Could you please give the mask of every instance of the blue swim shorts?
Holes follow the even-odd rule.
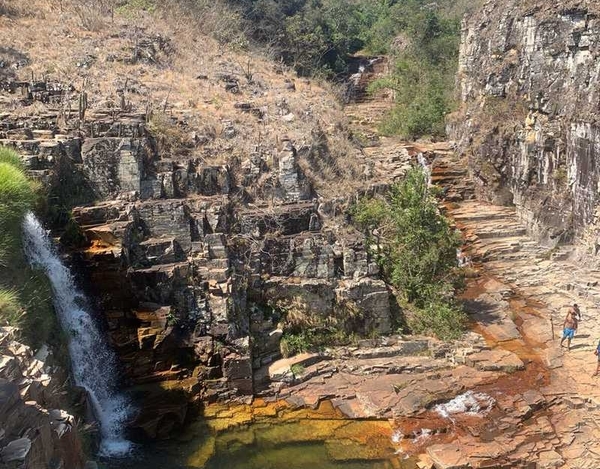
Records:
[[[563,339],[574,339],[575,329],[568,328],[564,328],[563,333]]]

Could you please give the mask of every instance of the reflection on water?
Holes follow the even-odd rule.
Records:
[[[417,467],[413,461],[405,460],[397,454],[398,444],[393,442],[393,429],[388,421],[360,421],[345,419],[330,405],[324,404],[317,410],[293,410],[276,406],[281,404],[269,404],[261,407],[244,406],[234,409],[209,409],[204,417],[191,424],[184,434],[176,440],[155,443],[142,450],[136,461],[122,461],[112,467],[139,469],[312,469],[413,469]]]

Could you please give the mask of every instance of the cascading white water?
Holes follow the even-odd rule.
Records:
[[[452,417],[458,414],[466,414],[474,416],[480,416],[485,415],[490,412],[496,403],[495,399],[484,393],[476,393],[472,391],[467,391],[466,393],[462,394],[447,402],[442,404],[436,405],[433,409],[441,416],[452,420]]]
[[[107,346],[106,341],[94,321],[86,309],[86,298],[75,285],[70,271],[61,261],[53,247],[51,240],[35,216],[30,212],[25,218],[23,225],[25,252],[31,265],[43,269],[51,282],[54,295],[54,303],[62,328],[68,337],[68,345],[74,377],[76,384],[86,389],[91,399],[95,414],[100,424],[102,439],[100,449],[102,455],[110,457],[124,456],[130,452],[131,443],[123,437],[123,424],[130,414],[131,407],[126,398],[116,388],[117,376],[116,357],[113,351]]]
[[[471,261],[470,257],[465,254],[461,249],[457,249],[456,251],[456,255],[457,263],[458,267],[462,268],[471,266]]]
[[[423,154],[424,153],[418,153],[417,158],[417,160],[419,164],[422,168],[423,172],[426,177],[428,186],[431,186],[432,182],[432,171],[430,166],[427,160]]]

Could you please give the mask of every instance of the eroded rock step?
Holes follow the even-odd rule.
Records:
[[[592,434],[597,431],[599,394],[597,384],[591,376],[596,363],[590,359],[594,339],[600,332],[600,325],[595,312],[599,300],[598,273],[566,261],[574,255],[574,247],[564,246],[553,249],[545,248],[531,239],[521,230],[518,218],[512,209],[476,202],[460,202],[448,206],[448,211],[467,235],[470,253],[473,259],[483,260],[486,271],[494,273],[497,278],[518,289],[520,297],[529,298],[534,302],[517,315],[519,326],[537,344],[538,354],[551,370],[548,383],[532,386],[551,407],[546,415],[533,415],[531,420],[540,435],[536,437],[524,430],[515,433],[510,442],[496,437],[493,445],[469,442],[469,438],[460,437],[452,443],[433,446],[428,452],[437,467],[480,467],[486,459],[496,467],[502,467],[503,458],[508,457],[507,467],[523,467],[535,463],[537,467],[597,467],[600,463],[600,452],[596,441]],[[585,315],[572,351],[567,353],[558,347],[558,336],[564,315],[564,307],[575,302],[579,303]],[[494,331],[503,320],[493,309],[474,307],[485,315],[479,320],[489,322],[486,331]],[[491,335],[497,340],[506,333]],[[550,322],[551,317],[554,322],[554,338]],[[439,178],[446,183],[452,183],[451,179]],[[509,315],[516,306],[511,302]],[[490,296],[481,298],[489,304]],[[514,236],[504,238],[511,231]]]
[[[503,346],[490,349],[486,346],[458,348],[444,355],[452,371],[441,369],[419,372],[418,365],[411,369],[404,369],[398,376],[386,374],[384,378],[395,377],[393,388],[399,397],[397,401],[382,390],[391,383],[379,377],[381,389],[365,376],[359,384],[350,372],[355,369],[375,373],[383,369],[382,363],[364,363],[344,372],[310,381],[310,386],[300,385],[294,389],[294,399],[305,404],[317,402],[320,396],[334,396],[334,402],[349,415],[369,415],[369,409],[386,408],[385,403],[393,402],[390,407],[399,419],[400,428],[407,427],[403,441],[408,452],[417,453],[436,443],[454,442],[441,457],[436,450],[422,460],[422,467],[429,467],[435,462],[436,468],[465,467],[526,467],[540,452],[554,450],[548,443],[523,450],[523,443],[529,441],[529,433],[518,430],[524,421],[531,427],[533,435],[539,429],[548,427],[546,420],[534,414],[534,410],[547,406],[547,398],[541,395],[531,407],[521,393],[527,392],[536,385],[537,373],[529,384],[521,384],[522,378],[531,371],[518,371],[529,365],[531,358],[519,329],[515,326],[508,301],[514,294],[513,289],[501,282],[486,282],[475,295],[482,303],[474,309],[482,314],[479,319],[486,336]],[[456,223],[464,230],[472,248],[469,254],[475,259],[500,259],[504,262],[526,258],[533,252],[539,252],[526,236],[526,232],[510,209],[490,206],[488,210],[481,204],[472,201],[475,195],[474,187],[468,176],[466,163],[455,158],[446,144],[407,146],[410,155],[429,152],[439,157],[434,163],[433,181],[443,186],[447,202],[455,202]],[[473,424],[457,425],[456,420],[449,424],[432,415],[416,420],[410,417],[414,412],[432,405],[436,398],[450,397],[482,384],[486,381],[473,381],[473,376],[492,376],[500,371],[514,373],[503,379],[506,385],[497,396],[501,413]],[[394,172],[394,167],[390,156],[399,142],[386,138],[380,138],[378,146],[366,149],[365,155],[372,160],[379,172]],[[370,131],[377,134],[373,124],[378,116],[371,105],[359,105],[350,111],[357,117],[359,130],[371,125]],[[466,374],[448,395],[439,380],[452,380],[447,373]],[[505,435],[498,445],[490,445],[481,441],[480,435]],[[397,358],[385,362],[385,366],[401,365],[404,359]],[[368,389],[376,404],[360,391]],[[424,434],[421,430],[426,425],[433,430]],[[422,395],[422,389],[427,389],[428,397]],[[491,384],[487,388],[492,393],[495,385]],[[523,321],[534,322],[527,315]],[[344,376],[344,383],[335,381]],[[466,428],[467,437],[459,428]],[[410,358],[416,364],[419,359]],[[470,379],[465,376],[474,373]]]

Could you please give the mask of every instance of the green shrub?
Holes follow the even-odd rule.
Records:
[[[1,232],[14,231],[15,225],[19,227],[24,214],[31,209],[35,201],[35,194],[31,183],[24,174],[23,170],[7,162],[0,162],[0,228]]]
[[[26,212],[31,209],[35,201],[34,185],[29,181],[21,167],[21,162],[17,154],[11,149],[4,147],[0,147],[0,265],[5,265],[10,254],[14,254],[15,250],[19,251],[19,243],[21,222]]]
[[[453,302],[454,289],[462,282],[456,261],[456,251],[461,245],[460,235],[452,228],[448,220],[440,212],[433,193],[428,187],[428,181],[420,169],[415,168],[409,171],[403,181],[395,184],[385,198],[363,199],[352,211],[354,221],[362,228],[372,234],[369,242],[371,253],[377,258],[385,278],[401,292],[403,299],[418,312],[408,319],[411,329],[419,332],[430,331],[442,338],[450,338],[464,329],[464,314]]]
[[[134,16],[137,12],[141,11],[145,11],[151,13],[155,12],[157,8],[157,3],[153,0],[129,0],[124,3],[116,8],[115,11],[117,14],[122,15],[126,17],[130,17]]]
[[[398,64],[396,75],[389,79],[376,82],[370,87],[371,93],[380,88],[393,88],[396,92],[396,105],[380,124],[380,130],[387,135],[399,134],[407,138],[416,138],[424,136],[441,137],[445,134],[445,117],[452,110],[451,88],[438,73],[426,64],[418,61],[404,61]]]
[[[370,87],[371,93],[383,89],[388,89],[394,92],[396,106],[381,124],[381,131],[386,134],[398,134],[408,138],[414,138],[428,135],[435,137],[443,136],[445,132],[445,117],[454,107],[454,78],[457,70],[460,33],[461,10],[444,8],[451,2],[441,2],[437,5],[419,0],[408,0],[404,2],[399,2],[390,7],[389,16],[382,21],[388,25],[388,45],[393,41],[400,41],[401,45],[398,50],[392,51],[393,67],[390,76],[375,83]]]
[[[52,305],[52,291],[48,280],[43,273],[32,270],[25,259],[22,247],[22,221],[25,214],[33,208],[37,198],[38,185],[27,178],[17,153],[10,149],[0,146],[0,320],[0,324],[6,324],[20,328],[25,342],[36,348],[54,338],[58,341],[57,326]]]
[[[0,147],[0,265],[6,268],[10,261],[11,257],[20,251],[20,236],[21,222],[26,212],[32,208],[35,198],[34,185],[28,180],[20,166],[20,160],[14,151],[4,147]]]
[[[426,305],[423,309],[417,310],[411,319],[410,324],[413,331],[417,333],[430,334],[434,334],[443,340],[451,340],[459,338],[466,325],[466,317],[464,312],[460,306],[451,302],[437,301],[432,301]]]
[[[280,342],[280,350],[283,357],[286,358],[309,351],[315,346],[311,331],[303,331],[297,334],[285,333]]]
[[[18,153],[13,149],[8,147],[0,146],[0,163],[7,163],[15,167],[23,169],[22,161]]]
[[[356,341],[356,337],[338,329],[332,328],[314,328],[298,328],[285,332],[280,342],[280,350],[283,357],[286,358],[302,353],[309,352],[316,352],[328,347],[344,345],[348,345]]]

